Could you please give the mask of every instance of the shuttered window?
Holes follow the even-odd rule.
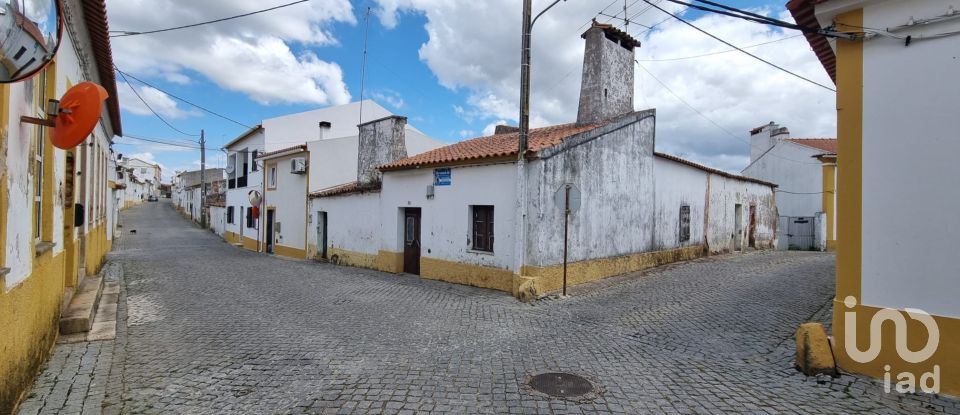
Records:
[[[472,207],[472,226],[473,240],[472,249],[478,251],[493,252],[494,240],[494,206],[476,205]]]
[[[226,221],[229,225],[234,223],[234,207],[232,206],[228,206],[227,209],[227,216]]]

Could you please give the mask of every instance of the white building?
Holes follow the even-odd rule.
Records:
[[[245,132],[224,146],[227,156],[228,186],[225,211],[226,218],[225,239],[234,244],[252,250],[264,250],[263,235],[266,230],[260,226],[261,219],[265,219],[265,212],[259,212],[259,217],[255,217],[249,199],[251,192],[265,193],[263,163],[254,161],[262,154],[304,145],[308,148],[312,157],[305,165],[318,167],[310,168],[303,180],[311,182],[306,191],[314,191],[349,181],[356,177],[356,167],[358,152],[358,120],[372,120],[394,115],[371,99],[344,105],[313,110],[266,119],[261,124]],[[410,154],[415,154],[441,145],[412,126],[406,124],[405,133],[410,139]],[[303,201],[307,192],[291,194],[298,200]],[[303,223],[304,217],[302,212],[296,216],[298,223]],[[274,212],[284,216],[284,221],[291,223],[284,212]],[[304,250],[304,240],[294,244]],[[289,173],[289,169],[281,169],[279,173]],[[296,257],[305,257],[297,252]]]
[[[137,158],[123,158],[119,164],[123,168],[127,169],[131,176],[139,179],[145,185],[143,189],[144,197],[153,196],[160,197],[160,186],[162,174],[162,168],[157,164],[147,162]]]
[[[8,84],[0,84],[0,311],[0,413],[12,413],[19,399],[25,396],[37,373],[53,349],[63,305],[69,303],[88,276],[98,274],[113,243],[117,205],[110,174],[112,138],[121,134],[120,108],[117,97],[105,4],[103,0],[62,0],[63,34],[55,59],[30,79]],[[21,117],[45,114],[48,100],[61,98],[68,89],[84,81],[94,82],[105,88],[109,95],[93,131],[77,146],[66,150],[52,145],[50,128],[24,122]],[[6,48],[9,33],[2,33],[0,43]],[[1,8],[11,2],[0,2]],[[6,68],[9,62],[0,62]]]
[[[851,39],[828,38],[814,33],[807,34],[808,42],[837,86],[837,204],[838,208],[836,296],[833,305],[833,353],[841,369],[890,380],[897,389],[960,395],[960,303],[957,299],[960,285],[960,262],[956,261],[954,239],[960,229],[960,198],[954,190],[960,173],[960,142],[957,138],[957,110],[960,106],[960,83],[955,82],[960,44],[960,0],[918,1],[896,0],[791,0],[787,5],[798,24],[813,28],[829,28],[852,34]]]
[[[655,111],[633,111],[633,48],[639,45],[633,38],[611,26],[596,24],[586,32],[584,75],[578,122],[530,130],[523,199],[517,193],[517,132],[502,128],[500,134],[472,139],[385,164],[383,154],[361,159],[356,181],[312,194],[311,214],[319,255],[337,263],[360,266],[512,292],[523,299],[561,288],[565,240],[571,285],[715,252],[772,247],[776,238],[775,184],[730,174],[654,151]],[[566,186],[572,187],[571,213],[565,238]],[[379,148],[391,148],[389,137]]]
[[[741,173],[746,176],[778,184],[777,205],[779,217],[778,227],[781,231],[777,249],[799,249],[806,250],[821,246],[817,241],[824,239],[828,246],[822,247],[832,249],[835,242],[833,217],[827,215],[823,205],[823,192],[825,191],[823,177],[823,165],[816,157],[822,155],[836,153],[836,138],[791,138],[788,129],[771,122],[751,130],[751,162]],[[820,235],[820,228],[815,225],[821,221],[827,221],[822,228],[827,231],[827,235]]]
[[[204,214],[202,199],[201,174],[200,170],[178,172],[172,180],[171,197],[173,205],[181,214],[199,224],[203,223],[201,219]],[[211,168],[202,173],[208,199],[223,191],[226,177],[225,170],[221,168]]]

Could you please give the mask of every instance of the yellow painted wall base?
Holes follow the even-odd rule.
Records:
[[[889,364],[892,387],[897,384],[897,375],[903,372],[910,372],[918,379],[925,373],[932,373],[934,365],[939,366],[940,393],[948,395],[960,396],[960,352],[960,319],[937,316],[933,316],[939,328],[939,347],[930,359],[916,364],[902,360],[896,350],[896,336],[894,323],[886,323],[882,325],[880,338],[882,346],[879,356],[871,362],[861,363],[853,360],[847,353],[844,340],[847,328],[845,320],[847,311],[855,313],[856,329],[856,340],[859,350],[867,350],[870,345],[870,324],[873,317],[880,309],[875,307],[859,305],[848,309],[841,299],[835,299],[833,313],[833,349],[838,365],[843,371],[857,373],[877,378],[884,382],[885,366]],[[911,318],[904,316],[907,322],[907,346],[912,351],[919,351],[927,344],[929,334],[921,323]]]
[[[257,240],[246,236],[242,236],[242,237],[238,234],[231,232],[225,232],[224,238],[228,243],[232,244],[236,244],[241,243],[243,248],[252,251],[257,251]]]
[[[568,286],[597,280],[613,276],[641,270],[673,262],[688,260],[698,258],[704,255],[704,250],[702,246],[697,245],[688,247],[659,251],[640,253],[622,256],[575,262],[568,264]],[[563,268],[561,264],[545,267],[524,266],[522,270],[523,276],[533,278],[536,293],[540,294],[561,289],[563,282]]]
[[[351,266],[370,269],[381,270],[378,266],[378,256],[376,255],[351,251],[337,248],[330,247],[327,252],[329,261],[334,264],[341,265]]]
[[[827,240],[826,243],[826,250],[829,252],[836,252],[837,248],[837,241],[835,240]]]
[[[85,270],[87,275],[93,275],[97,274],[104,263],[106,259],[106,255],[111,249],[111,241],[107,240],[106,230],[106,224],[101,224],[83,236],[86,240],[84,245],[85,251]]]
[[[276,255],[297,259],[307,259],[307,254],[305,249],[303,249],[276,244],[273,247],[273,253]]]
[[[380,250],[377,257],[377,269],[385,272],[398,273],[403,272],[403,252],[396,252]]]
[[[462,263],[426,257],[421,257],[420,264],[421,278],[437,280],[509,292],[513,292],[514,278],[514,273],[510,270]]]
[[[0,326],[4,329],[0,338],[0,374],[0,413],[12,413],[14,407],[32,383],[40,366],[48,358],[57,335],[61,301],[64,290],[63,271],[65,255],[62,253],[54,257],[49,252],[36,259],[33,273],[21,283],[6,293],[0,285],[0,310],[5,310],[0,315]]]

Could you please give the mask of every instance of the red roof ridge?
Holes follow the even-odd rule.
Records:
[[[835,153],[837,150],[837,138],[789,138],[785,140],[804,146]]]
[[[364,186],[359,183],[359,181],[353,181],[333,186],[310,193],[309,197],[314,198],[318,198],[355,193],[359,193],[367,191],[376,191],[381,189],[382,185],[381,183],[375,183],[370,185]]]
[[[257,155],[257,159],[262,159],[267,158],[274,155],[279,154],[293,150],[300,149],[298,150],[304,151],[308,148],[306,144],[301,144],[293,146],[284,148],[269,152]]]

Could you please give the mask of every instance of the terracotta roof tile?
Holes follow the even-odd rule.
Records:
[[[837,140],[833,138],[792,138],[786,140],[799,144],[832,153],[837,153]]]
[[[370,191],[377,191],[381,189],[382,184],[378,183],[374,185],[363,187],[358,181],[356,181],[334,186],[308,194],[312,198],[316,198],[333,196]]]
[[[824,68],[832,80],[836,83],[836,56],[826,36],[813,32],[809,32],[804,34],[807,41]],[[791,13],[796,23],[801,26],[813,28],[821,28],[820,24],[815,15],[815,5],[825,2],[829,0],[790,0],[785,6]]]
[[[274,155],[283,153],[288,152],[294,150],[306,151],[308,147],[304,144],[300,144],[302,145],[298,145],[280,149],[273,151],[264,153],[257,155],[257,159],[263,159],[268,158]]]
[[[403,159],[381,166],[380,170],[396,170],[424,166],[440,165],[454,163],[499,158],[504,158],[517,155],[518,149],[518,132],[511,132],[470,139],[435,149],[427,152]],[[594,124],[578,125],[574,123],[531,129],[528,138],[528,147],[530,151],[539,151],[559,144],[565,139],[574,135],[597,128],[607,123],[603,122]]]
[[[109,34],[109,27],[105,0],[88,0],[83,2],[85,23],[90,35],[100,83],[108,92],[107,107],[114,135],[122,136],[121,119],[112,52]]]

